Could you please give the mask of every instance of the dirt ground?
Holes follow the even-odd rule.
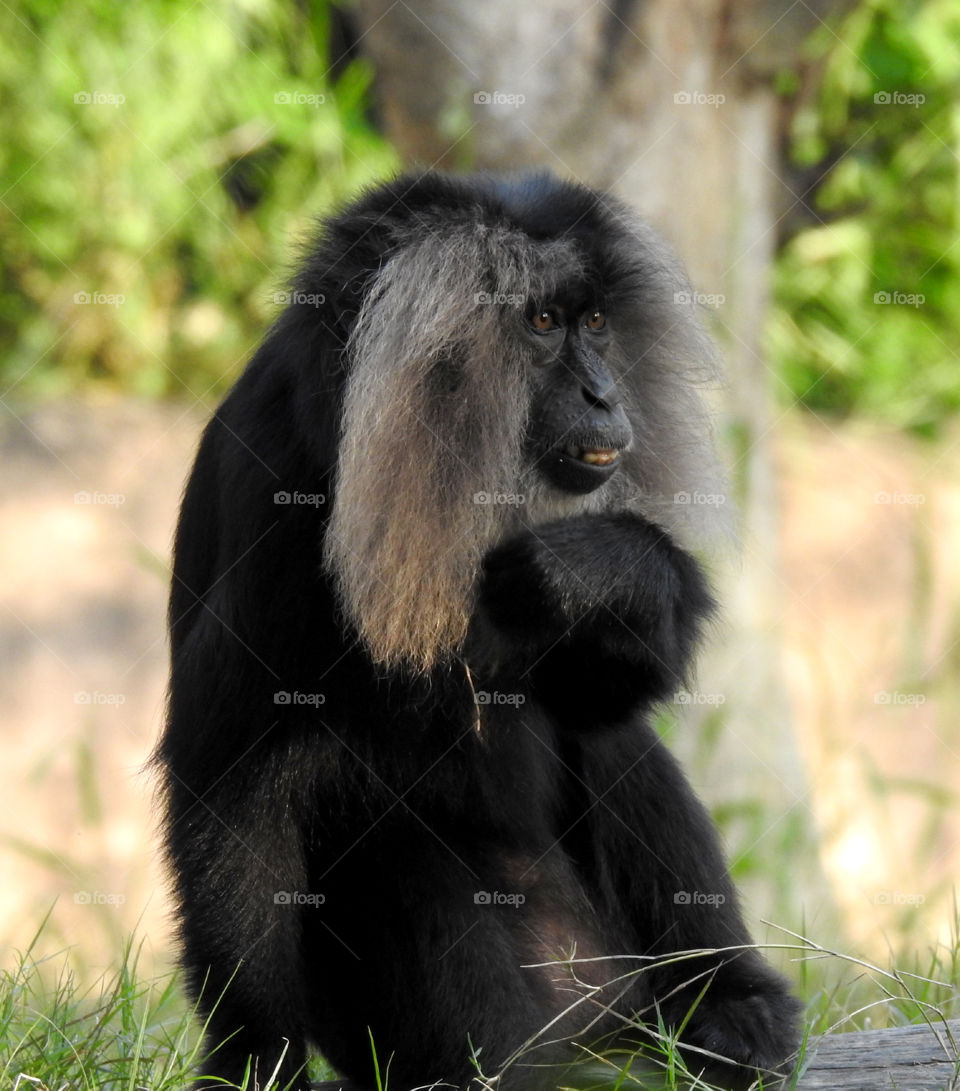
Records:
[[[949,940],[953,887],[960,869],[958,793],[960,780],[960,434],[945,438],[934,445],[869,431],[860,426],[827,424],[795,416],[780,430],[777,455],[781,483],[785,668],[822,842],[822,858],[854,941],[885,948],[884,930],[906,930],[916,939]]]
[[[180,489],[205,415],[201,409],[116,402],[54,406],[9,422],[0,434],[4,468],[0,489],[0,748],[1,939],[22,948],[56,900],[43,947],[72,946],[83,969],[109,965],[117,941],[135,927],[147,938],[147,957],[164,958],[170,933],[164,884],[156,859],[149,777],[143,770],[162,718],[166,665],[164,614],[169,550]],[[885,931],[917,942],[947,938],[951,886],[959,865],[957,791],[960,786],[960,650],[960,435],[930,445],[791,415],[778,426],[777,461],[781,483],[783,652],[790,699],[822,846],[822,857],[853,944],[883,951]]]

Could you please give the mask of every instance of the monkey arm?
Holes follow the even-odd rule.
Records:
[[[666,698],[682,685],[703,623],[714,607],[701,567],[691,556],[675,544],[667,532],[636,513],[579,516],[542,525],[506,541],[486,555],[479,595],[476,647],[509,645],[512,664],[531,676],[538,693],[565,719],[575,719],[583,725],[620,719],[637,706]],[[496,639],[483,641],[483,631],[496,633]]]

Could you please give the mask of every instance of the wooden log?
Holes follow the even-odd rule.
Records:
[[[960,1019],[945,1023],[932,1020],[932,1027],[924,1024],[878,1030],[827,1035],[808,1044],[807,1055],[809,1062],[797,1085],[797,1091],[939,1091],[960,1088]]]
[[[803,1064],[803,1073],[796,1084],[787,1081],[786,1086],[795,1087],[797,1091],[960,1091],[960,1019],[950,1021],[869,1031],[832,1034],[808,1041]],[[329,1081],[312,1085],[315,1091],[361,1091],[347,1081]],[[654,1081],[647,1086],[653,1091],[656,1085]]]

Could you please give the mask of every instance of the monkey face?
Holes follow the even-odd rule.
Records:
[[[331,468],[334,500],[324,532],[324,567],[347,616],[376,664],[426,671],[455,654],[467,635],[484,557],[496,544],[523,528],[592,513],[636,511],[686,543],[702,542],[698,520],[715,524],[716,506],[679,503],[676,496],[697,491],[724,493],[700,386],[714,376],[715,351],[699,324],[688,281],[656,234],[614,198],[541,176],[520,183],[431,177],[426,181],[404,178],[372,192],[326,225],[317,252],[297,282],[297,299],[323,296],[324,312],[307,303],[290,305],[264,358],[276,352],[285,359],[288,337],[318,346],[320,359],[303,358],[303,382],[314,386],[295,404],[323,443],[322,464]],[[501,494],[517,503],[488,502]]]
[[[555,487],[567,493],[586,494],[598,488],[619,471],[621,453],[631,445],[632,431],[619,389],[605,360],[616,333],[602,307],[589,301],[589,294],[585,293],[528,306],[523,329],[535,350],[531,381],[532,398],[527,437],[528,453],[538,472]]]

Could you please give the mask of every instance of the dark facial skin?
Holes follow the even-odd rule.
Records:
[[[523,325],[524,334],[536,348],[533,399],[528,437],[528,448],[541,473],[555,486],[569,493],[585,494],[596,490],[618,471],[621,453],[632,441],[632,432],[615,382],[605,361],[615,333],[602,307],[585,294],[528,306]]]

